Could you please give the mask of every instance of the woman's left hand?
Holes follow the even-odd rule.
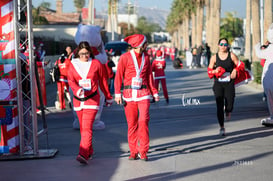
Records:
[[[232,71],[230,77],[231,79],[235,79],[237,74],[237,70],[236,69],[232,69],[234,70]]]

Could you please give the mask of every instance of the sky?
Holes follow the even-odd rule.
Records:
[[[236,12],[236,17],[244,18],[246,13],[245,6],[246,8],[246,0],[222,0],[221,7],[222,11],[221,12],[221,16],[224,17],[226,11],[227,12]],[[143,7],[156,8],[167,10],[169,11],[172,5],[173,0],[121,0],[121,5],[130,2]],[[63,0],[63,12],[75,12],[75,8],[74,5],[73,0]],[[99,12],[102,10],[107,10],[107,4],[108,0],[94,0],[96,10]],[[42,2],[48,2],[52,5],[51,6],[50,8],[55,10],[56,8],[56,0],[32,0],[33,6],[35,7],[39,6]],[[84,0],[86,1],[86,7],[85,5],[86,8],[88,4],[88,0]]]

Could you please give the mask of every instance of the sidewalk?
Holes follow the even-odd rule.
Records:
[[[149,162],[139,160],[133,161],[128,160],[127,127],[123,107],[115,104],[110,107],[104,107],[103,118],[107,129],[94,132],[94,144],[95,156],[86,167],[81,165],[75,160],[77,155],[80,137],[79,130],[72,130],[72,114],[70,110],[62,112],[54,110],[52,103],[55,101],[56,85],[51,84],[47,85],[49,110],[53,111],[46,116],[48,124],[50,148],[55,148],[59,150],[58,154],[52,159],[45,159],[14,161],[0,161],[0,180],[7,181],[73,181],[77,180],[82,181],[121,181],[125,180],[132,181],[148,180],[153,181],[178,180],[197,181],[204,180],[214,181],[243,180],[254,181],[259,180],[263,181],[272,180],[273,140],[273,132],[272,128],[262,126],[259,121],[268,115],[267,106],[262,100],[262,90],[249,84],[236,88],[236,99],[231,121],[225,123],[227,134],[226,138],[218,135],[219,131],[216,115],[216,107],[212,89],[213,81],[209,80],[205,69],[197,69],[191,70],[187,69],[177,70],[173,69],[172,65],[168,61],[167,70],[167,84],[170,97],[170,104],[166,105],[162,93],[159,93],[161,99],[159,103],[151,104],[150,115],[150,139]],[[45,139],[41,137],[39,148],[45,148]]]

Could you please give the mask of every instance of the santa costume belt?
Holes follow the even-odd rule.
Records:
[[[76,96],[74,96],[74,98],[80,101],[85,101],[95,96],[96,94],[97,96],[97,91],[95,91],[95,92],[86,97],[82,98],[80,98]]]
[[[123,89],[132,89],[131,85],[127,85],[123,87],[125,88]],[[148,87],[145,85],[141,85],[141,88],[139,89],[146,89]]]

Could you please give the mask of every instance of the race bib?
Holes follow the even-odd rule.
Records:
[[[225,72],[219,79],[218,77],[218,82],[230,82],[230,72]]]
[[[91,88],[91,79],[83,79],[79,80],[79,83],[80,87],[81,87],[85,90],[91,90],[92,86]]]
[[[132,84],[131,85],[132,89],[141,89],[142,83],[142,78],[134,77],[132,79]]]

